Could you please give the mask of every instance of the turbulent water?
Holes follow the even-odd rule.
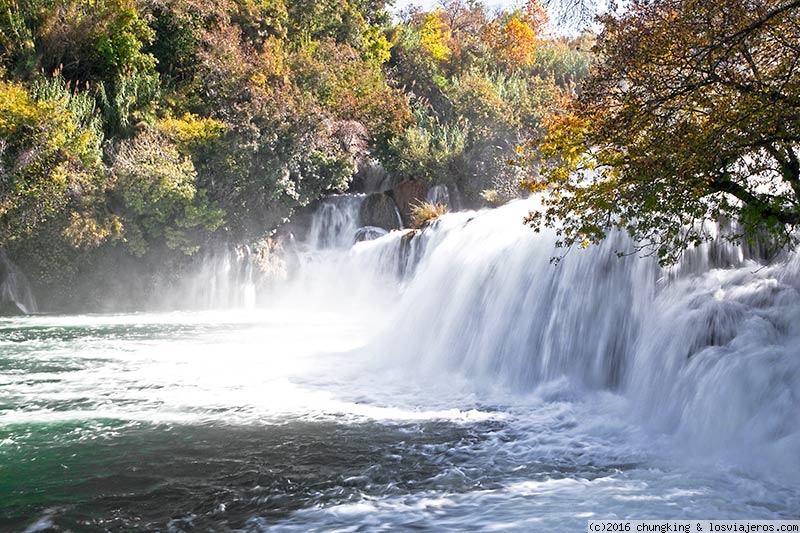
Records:
[[[307,247],[299,249],[299,271],[259,309],[122,315],[42,316],[0,319],[0,531],[584,531],[588,518],[800,518],[800,258],[793,255],[767,267],[748,260],[739,249],[718,245],[695,252],[678,270],[662,271],[649,258],[616,258],[615,251],[631,245],[618,234],[601,247],[570,252],[558,266],[551,265],[553,235],[534,233],[520,222],[532,203],[518,202],[496,210],[448,214],[421,233],[395,232],[356,244],[358,199],[343,198],[321,206]]]

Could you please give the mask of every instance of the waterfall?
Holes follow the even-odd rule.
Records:
[[[641,419],[657,429],[676,435],[700,450],[720,448],[734,444],[739,451],[767,446],[781,449],[795,456],[800,447],[800,304],[800,256],[793,254],[789,259],[766,267],[750,262],[734,268],[716,269],[676,280],[661,289],[648,307],[631,349],[625,391],[633,400]]]
[[[0,314],[10,311],[16,314],[17,312],[27,314],[35,313],[37,310],[36,302],[28,280],[21,270],[9,259],[3,250],[0,250]]]
[[[257,267],[255,254],[249,245],[214,247],[200,256],[192,269],[185,278],[174,297],[178,302],[179,306],[203,309],[241,308],[250,309],[256,305],[256,287]]]
[[[545,381],[566,377],[588,387],[618,388],[624,379],[625,366],[641,321],[641,312],[653,298],[658,270],[653,262],[632,257],[619,259],[613,251],[628,244],[623,234],[613,234],[601,249],[571,253],[556,267],[549,260],[562,251],[553,248],[554,236],[548,233],[537,234],[521,223],[532,204],[519,202],[504,208],[472,214],[447,215],[428,231],[431,235],[426,242],[414,276],[404,294],[401,313],[405,318],[385,341],[392,346],[402,343],[405,354],[427,354],[423,360],[414,362],[434,372],[460,372],[479,382],[501,382],[515,390],[528,390]],[[399,352],[392,357],[405,357]]]
[[[360,225],[359,209],[364,196],[339,195],[321,201],[311,220],[307,240],[295,249],[254,250],[249,246],[223,246],[200,255],[176,292],[177,306],[203,308],[241,308],[287,302],[344,313],[357,312],[374,321],[377,335],[365,349],[376,364],[399,368],[417,382],[457,377],[476,389],[528,394],[557,389],[569,395],[587,391],[617,395],[630,404],[630,414],[647,427],[705,451],[730,449],[733,441],[745,448],[774,449],[763,457],[793,457],[800,448],[800,257],[795,252],[765,267],[746,247],[735,246],[720,238],[687,253],[680,265],[663,270],[652,257],[618,257],[617,251],[630,252],[635,246],[623,232],[614,232],[599,246],[569,251],[556,266],[550,259],[566,252],[553,246],[556,236],[551,229],[536,233],[522,223],[526,214],[538,205],[535,197],[491,210],[455,212],[442,216],[422,230],[385,231]],[[35,308],[22,274],[0,253],[3,275],[0,296],[28,312]],[[282,255],[280,282],[265,290],[264,264]]]
[[[269,305],[274,299],[281,286],[292,276],[298,277],[298,248],[304,249],[301,271],[314,270],[314,266],[328,262],[338,254],[347,252],[354,242],[374,239],[387,233],[384,229],[369,227],[360,227],[359,210],[364,195],[335,195],[322,200],[312,216],[306,240],[297,248],[292,237],[264,238],[254,245],[218,243],[207,248],[192,258],[180,273],[158,287],[152,302],[152,307],[174,309],[251,309],[259,305]],[[295,289],[298,284],[287,284]]]
[[[610,391],[628,400],[642,423],[705,450],[731,449],[731,441],[746,447],[775,447],[792,457],[800,447],[800,258],[797,254],[767,268],[749,258],[742,248],[720,239],[687,254],[682,265],[663,270],[652,257],[618,257],[617,251],[630,252],[634,245],[623,232],[613,232],[602,245],[569,251],[556,266],[549,259],[566,251],[555,248],[553,231],[534,232],[521,222],[537,200],[532,198],[493,210],[448,214],[421,232],[392,232],[369,242],[359,242],[317,271],[329,286],[341,285],[339,295],[356,299],[388,285],[398,288],[394,295],[394,321],[367,349],[381,360],[434,380],[457,375],[476,386],[530,393],[555,382],[571,390]]]
[[[438,184],[431,187],[426,196],[426,202],[433,204],[441,204],[447,206],[452,211],[461,210],[461,201],[457,189],[453,188],[452,194],[448,186],[444,184]]]
[[[356,232],[360,226],[359,208],[364,199],[363,195],[333,195],[322,200],[314,213],[307,241],[311,249],[340,248],[348,248],[354,243]]]

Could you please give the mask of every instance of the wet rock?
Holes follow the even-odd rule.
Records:
[[[382,236],[388,234],[386,230],[382,228],[373,226],[367,226],[358,229],[354,237],[354,242],[360,242],[372,240],[376,239]]]
[[[406,180],[397,184],[389,193],[392,197],[400,213],[402,220],[404,226],[411,226],[411,210],[412,206],[426,200],[427,191],[427,187],[419,181],[413,180]]]
[[[312,226],[314,211],[318,208],[319,202],[307,206],[301,207],[295,210],[288,222],[280,226],[276,233],[276,237],[288,237],[290,234],[296,238],[306,239]]]
[[[450,211],[457,211],[461,209],[461,196],[457,186],[455,183],[449,183],[445,184],[437,184],[429,189],[426,196],[426,202],[433,204],[439,204],[447,206]]]
[[[360,208],[360,215],[361,223],[365,226],[372,226],[388,230],[399,229],[402,223],[395,202],[389,195],[382,193],[373,193],[365,197]]]

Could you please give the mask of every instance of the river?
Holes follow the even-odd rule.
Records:
[[[0,531],[584,531],[589,518],[672,519],[799,519],[800,507],[800,261],[792,254],[764,267],[738,248],[716,244],[689,255],[680,267],[667,272],[647,258],[615,256],[628,242],[618,234],[601,247],[570,252],[558,266],[551,265],[552,235],[534,233],[520,223],[531,201],[488,211],[450,214],[411,239],[396,232],[353,246],[339,235],[311,239],[338,245],[306,252],[301,272],[266,304],[255,308],[105,315],[39,316],[0,319]],[[346,213],[327,207],[328,215],[344,220],[337,231],[356,231],[348,217],[358,202],[339,202]]]

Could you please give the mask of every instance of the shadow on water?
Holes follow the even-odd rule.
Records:
[[[494,447],[482,444],[508,430],[500,421],[488,421],[467,427],[447,422],[403,424],[354,423],[298,420],[278,425],[256,426],[197,425],[173,426],[95,420],[90,422],[5,427],[0,434],[1,493],[6,495],[0,503],[0,531],[22,531],[36,522],[39,531],[160,531],[173,530],[222,531],[244,528],[254,516],[263,524],[283,520],[296,510],[359,502],[365,498],[400,496],[421,492],[457,493],[496,489],[511,476],[531,479],[580,476],[588,479],[607,474],[612,467],[541,464],[513,465],[495,457],[496,468],[486,468]]]

